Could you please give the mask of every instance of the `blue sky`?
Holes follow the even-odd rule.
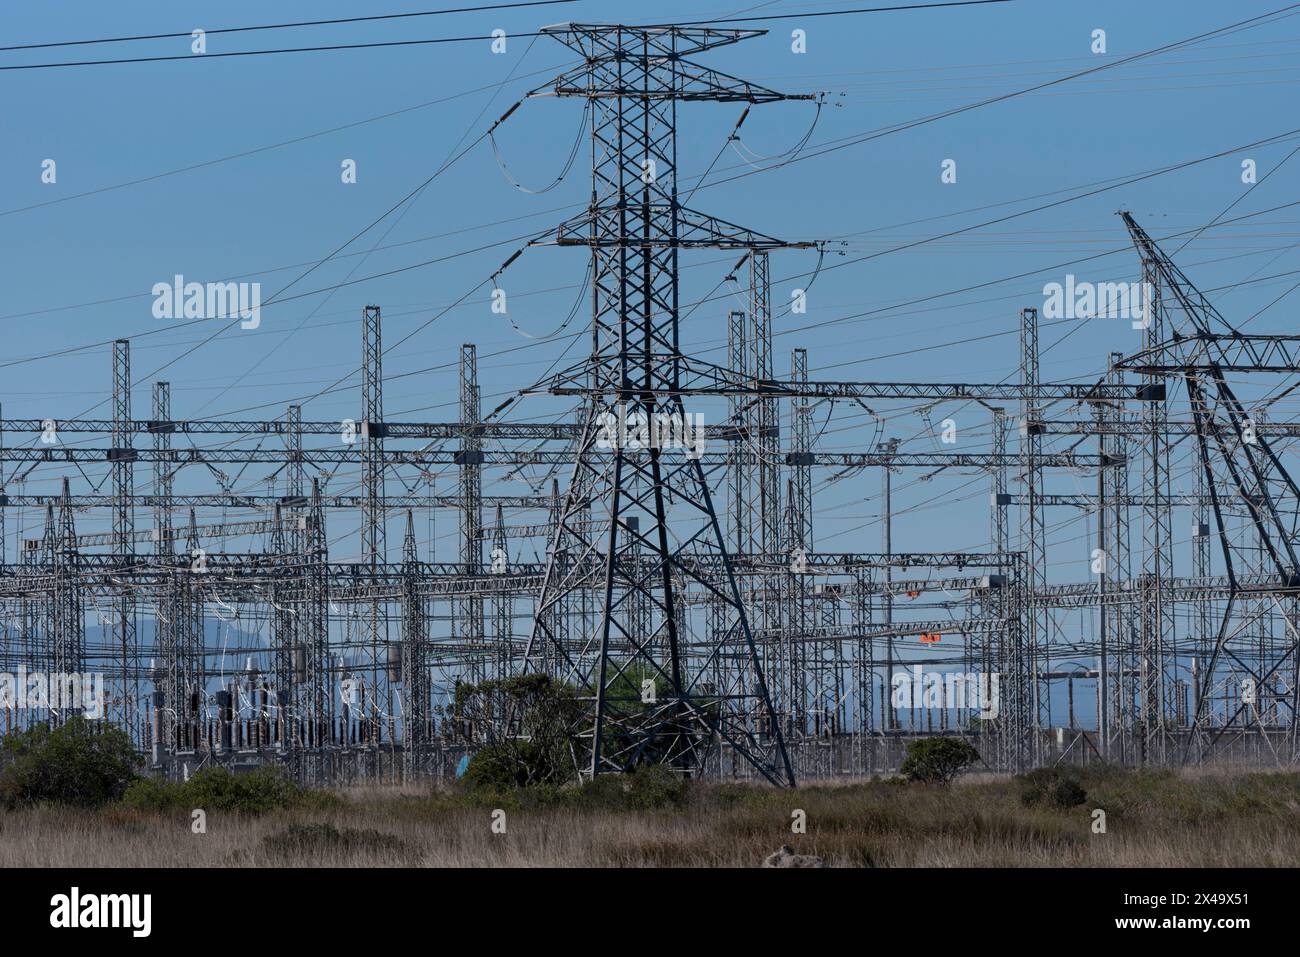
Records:
[[[202,281],[236,277],[262,281],[264,299],[398,201],[516,100],[572,60],[555,40],[514,37],[500,56],[486,42],[1,73],[0,253],[6,357],[37,356],[132,335],[136,416],[148,415],[150,373],[165,366],[176,418],[273,416],[356,369],[361,306],[381,304],[388,344],[407,336],[493,271],[523,236],[569,215],[590,191],[587,144],[557,189],[535,196],[514,189],[482,143],[395,216],[293,287],[296,294],[400,268],[398,273],[268,307],[257,331],[233,330],[194,350],[211,330],[153,318],[150,287],[177,274]],[[791,347],[807,347],[814,379],[998,381],[1017,372],[1017,310],[1040,305],[1045,281],[1136,279],[1132,251],[955,295],[928,297],[1127,246],[1117,209],[1130,208],[1156,237],[1206,223],[1243,194],[1241,159],[1256,159],[1262,176],[1296,145],[1290,139],[954,237],[840,267],[836,265],[1058,198],[1061,191],[1206,156],[1291,129],[1300,64],[1300,19],[1292,18],[701,190],[691,205],[782,238],[834,240],[804,316],[778,315],[775,368],[785,372]],[[1033,85],[1276,9],[1274,2],[1020,2],[981,7],[773,21],[770,34],[703,57],[705,63],[787,92],[829,92],[808,149]],[[556,363],[572,340],[531,340],[491,311],[482,294],[438,319],[385,356],[388,418],[454,419],[457,347],[475,341],[487,409]],[[231,3],[7,4],[0,14],[4,45],[357,15],[355,3]],[[645,20],[644,4],[582,2],[546,8],[209,37],[208,51],[529,31],[557,20]],[[897,476],[895,548],[922,550],[987,546],[987,475]],[[109,348],[5,366],[1,399],[6,417],[57,418],[89,410],[108,415]],[[1297,269],[1290,210],[1205,233],[1179,255],[1192,277],[1207,289]],[[582,117],[575,100],[529,101],[503,126],[497,141],[512,174],[528,186],[548,184],[564,165]],[[534,337],[555,329],[572,308],[585,265],[581,250],[531,250],[507,274],[513,321]],[[818,488],[817,545],[835,552],[878,547],[878,476],[870,474]],[[1114,319],[1043,328],[1043,377],[1062,381],[1099,375],[1107,352],[1136,349],[1138,334]],[[814,117],[807,102],[756,108],[743,127],[743,145],[723,152],[711,180],[726,180],[795,145]],[[987,415],[971,407],[918,409],[913,402],[889,411],[883,434],[916,451],[935,447],[926,423],[954,415],[964,448],[987,448]],[[679,142],[683,174],[700,174],[722,147],[741,107],[708,104],[684,106]],[[840,10],[862,4],[667,2],[654,5],[655,20]],[[1,64],[190,52],[188,39],[0,54]],[[1054,530],[1053,578],[1085,577],[1087,531],[1078,520]],[[725,299],[695,309],[683,326],[683,340],[701,355],[725,339]],[[821,447],[859,451],[877,434],[853,408],[836,407]],[[701,297],[725,274],[734,257],[706,253],[684,258],[683,300]],[[773,254],[774,303],[805,284],[813,253]],[[1286,278],[1233,289],[1224,312],[1248,316],[1290,287]],[[358,379],[307,404],[308,419],[358,416]],[[1238,216],[1287,202],[1295,170],[1284,169],[1233,209]],[[517,419],[563,416],[564,404],[540,397],[510,413]],[[1090,474],[1054,476],[1056,491],[1091,490]],[[1254,323],[1255,329],[1287,329],[1285,302]],[[36,472],[28,491],[53,491],[56,473]],[[439,529],[440,558],[453,556],[454,526]],[[807,30],[807,53],[791,52],[790,30]],[[41,162],[57,161],[57,184],[41,183]],[[344,159],[357,161],[358,182],[339,181]],[[940,182],[943,160],[957,161],[957,183]],[[199,168],[116,189],[104,188],[192,166]],[[1106,30],[1106,54],[1091,53],[1093,30]],[[368,6],[367,14],[415,8]]]

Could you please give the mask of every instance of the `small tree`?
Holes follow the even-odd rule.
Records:
[[[548,676],[533,673],[504,679],[486,681],[474,686],[460,685],[456,693],[456,714],[474,717],[474,722],[486,725],[510,718],[510,725],[497,741],[480,749],[473,755],[465,772],[465,781],[472,789],[491,791],[537,784],[560,784],[575,778],[572,729],[581,712],[577,699],[570,687],[551,681]]]
[[[0,775],[0,802],[9,808],[46,802],[91,807],[120,799],[135,774],[139,759],[128,736],[117,727],[88,721],[79,716],[52,730],[44,725],[10,733],[3,738],[4,771]]]
[[[927,737],[908,742],[906,755],[899,770],[911,781],[947,785],[966,767],[979,760],[979,753],[964,739],[949,737]]]

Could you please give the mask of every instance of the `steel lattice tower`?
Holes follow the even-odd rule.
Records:
[[[1195,747],[1205,749],[1225,733],[1265,723],[1260,707],[1288,707],[1287,733],[1293,750],[1300,721],[1300,683],[1294,680],[1299,661],[1293,594],[1300,581],[1300,489],[1269,440],[1257,432],[1255,417],[1228,382],[1233,373],[1294,373],[1298,365],[1294,336],[1245,335],[1228,322],[1127,211],[1121,215],[1143,263],[1143,277],[1154,289],[1147,350],[1124,360],[1124,366],[1153,379],[1181,377],[1194,417],[1202,485],[1195,500],[1199,512],[1206,492],[1229,588],[1211,649],[1199,633],[1196,649],[1209,651],[1199,682],[1185,755]],[[1207,728],[1206,702],[1217,675],[1234,666],[1250,691],[1236,695],[1222,729]],[[1275,648],[1253,640],[1231,619],[1235,607],[1250,621],[1269,613],[1272,601],[1287,626],[1288,638]],[[1241,581],[1242,572],[1272,580],[1267,589],[1285,588],[1287,603],[1275,595],[1251,609],[1253,594]],[[1166,483],[1154,483],[1151,492],[1157,506],[1170,500]],[[1244,505],[1245,519],[1235,523],[1228,510],[1234,499]],[[1150,712],[1149,698],[1162,705],[1162,681],[1142,701]],[[1149,651],[1144,632],[1143,677],[1150,684],[1146,661]],[[1148,583],[1159,603],[1161,579]],[[1158,623],[1166,618],[1157,603]],[[1292,677],[1284,687],[1278,676]]]
[[[362,558],[374,569],[386,561],[386,531],[383,499],[385,474],[383,462],[384,436],[381,311],[379,306],[369,305],[363,309],[362,372],[362,452],[364,457],[362,479],[364,502],[361,530]],[[379,601],[373,599],[370,604],[369,639],[370,670],[366,718],[370,723],[366,734],[377,735],[379,722],[381,645],[387,650],[387,638],[380,622],[386,618]]]
[[[110,457],[113,464],[112,487],[115,504],[113,512],[112,534],[116,560],[125,568],[134,560],[133,463],[136,457],[132,443],[130,340],[120,339],[113,343],[113,427]],[[135,708],[139,701],[138,684],[127,679],[132,659],[136,651],[135,604],[131,593],[125,590],[117,602],[116,614],[112,624],[114,643],[120,652],[120,662],[123,678],[120,704],[128,734],[133,734],[136,727]]]
[[[1046,608],[1031,597],[1046,587],[1046,531],[1041,500],[1043,494],[1044,472],[1042,464],[1042,411],[1038,393],[1039,382],[1038,309],[1026,308],[1021,311],[1021,344],[1022,378],[1025,394],[1022,404],[1021,441],[1022,469],[1025,488],[1025,500],[1021,515],[1021,542],[1026,553],[1024,586],[1032,592],[1026,603],[1025,666],[1030,677],[1026,703],[1019,692],[1012,695],[1012,705],[1021,709],[1016,736],[1017,741],[1022,740],[1027,728],[1035,731],[1051,721],[1043,721],[1051,710],[1041,698],[1041,687],[1037,675],[1043,663],[1043,653],[1050,640],[1050,617]],[[1032,762],[1037,756],[1032,752],[1026,757]],[[1031,739],[1036,747],[1038,738],[1035,733]],[[1027,720],[1022,710],[1028,707]],[[1020,682],[1017,674],[1011,681]]]
[[[588,210],[557,228],[555,244],[588,246],[592,259],[592,351],[589,360],[551,382],[551,391],[590,397],[570,487],[555,532],[528,650],[530,665],[548,643],[559,654],[559,679],[572,683],[586,699],[584,775],[623,770],[647,760],[697,770],[719,737],[773,782],[793,783],[794,778],[703,468],[682,449],[601,447],[596,443],[605,417],[686,417],[682,393],[722,394],[722,377],[686,356],[679,337],[678,258],[680,249],[747,249],[756,255],[785,244],[684,207],[677,194],[677,103],[684,101],[766,103],[788,97],[684,60],[688,56],[759,35],[762,31],[565,24],[544,30],[582,55],[584,63],[547,86],[548,95],[585,97],[591,109],[592,195]],[[592,586],[598,590],[594,629],[565,644],[556,640],[550,611],[569,592]],[[707,592],[717,599],[712,630],[698,607],[688,607],[678,589]],[[626,608],[642,603],[649,611],[646,633],[630,633]],[[733,661],[728,687],[717,687],[711,680],[719,656]],[[577,520],[588,507],[593,513],[589,524]]]

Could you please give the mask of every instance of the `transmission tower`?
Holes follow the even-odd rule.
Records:
[[[1295,680],[1300,644],[1295,596],[1300,580],[1296,543],[1300,530],[1300,490],[1254,414],[1229,383],[1251,373],[1294,374],[1300,366],[1300,336],[1246,335],[1229,323],[1127,211],[1121,215],[1142,260],[1144,281],[1153,289],[1151,315],[1144,317],[1149,334],[1145,350],[1122,361],[1123,367],[1153,379],[1174,378],[1184,384],[1194,419],[1202,494],[1207,495],[1229,588],[1215,636],[1205,643],[1209,659],[1198,670],[1195,709],[1183,759],[1194,749],[1204,753],[1222,736],[1269,724],[1285,724],[1291,753],[1295,754],[1300,684]],[[1144,635],[1142,667],[1145,685],[1145,713],[1157,707],[1156,720],[1164,727],[1163,701],[1159,696],[1159,648],[1154,649],[1156,669],[1147,660],[1153,653]],[[1223,679],[1225,668],[1231,671],[1233,690],[1222,727],[1208,729],[1205,711],[1214,683]],[[1287,629],[1282,641],[1269,641],[1263,624],[1257,633],[1244,626],[1278,611]],[[1149,489],[1156,507],[1168,513],[1168,495],[1159,483]],[[1245,518],[1233,517],[1233,505],[1244,506]],[[1149,583],[1159,602],[1161,580]],[[1284,707],[1289,718],[1280,721]]]
[[[549,383],[552,391],[585,395],[589,405],[570,484],[552,542],[527,653],[540,660],[542,644],[552,645],[561,664],[559,678],[575,686],[588,702],[580,735],[590,745],[580,772],[589,776],[653,761],[696,771],[721,741],[773,782],[793,784],[793,773],[703,467],[685,448],[631,447],[623,435],[607,442],[609,422],[685,422],[684,388],[696,395],[724,395],[719,382],[684,353],[679,330],[678,258],[680,249],[749,249],[755,269],[765,265],[765,252],[788,244],[687,208],[677,193],[677,108],[684,101],[771,103],[790,97],[696,64],[685,58],[762,34],[758,30],[565,24],[542,31],[582,54],[584,63],[546,86],[548,95],[586,98],[592,114],[592,198],[588,209],[556,229],[555,244],[589,246],[593,280],[592,352],[588,360]],[[591,575],[599,592],[593,631],[561,644],[550,612],[571,591],[587,587]],[[711,616],[686,600],[689,592],[705,592],[716,600]],[[718,658],[733,662],[725,688],[711,681]],[[628,616],[630,604],[645,610]]]

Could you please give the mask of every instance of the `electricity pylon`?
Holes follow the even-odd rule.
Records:
[[[669,26],[561,25],[544,30],[583,56],[583,63],[544,87],[544,95],[584,97],[591,111],[592,193],[589,208],[555,229],[551,243],[589,247],[592,265],[592,348],[589,359],[547,381],[545,391],[584,396],[587,411],[567,495],[554,533],[527,654],[530,662],[548,645],[558,678],[573,687],[585,703],[578,735],[587,747],[578,757],[584,777],[652,762],[695,771],[721,741],[775,784],[794,784],[794,776],[703,468],[690,449],[627,440],[623,422],[681,425],[689,420],[682,397],[735,392],[724,372],[693,361],[682,349],[679,324],[678,259],[680,249],[767,250],[791,245],[693,210],[680,202],[677,187],[677,107],[685,101],[768,103],[792,98],[696,64],[685,57],[760,35],[762,31]],[[565,640],[553,628],[554,608],[572,591],[595,591],[594,628]],[[739,666],[719,670],[719,659]],[[718,687],[716,674],[732,675]]]

